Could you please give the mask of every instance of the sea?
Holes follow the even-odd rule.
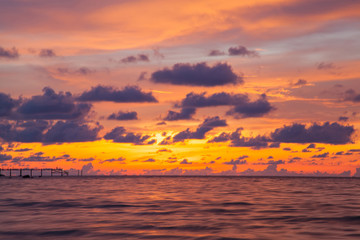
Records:
[[[0,178],[0,239],[120,239],[194,239],[201,240],[270,239],[360,239],[360,178],[306,178],[284,177],[234,177],[208,176],[190,177],[143,176],[85,177],[47,177],[26,179],[18,177],[9,178],[5,177]]]

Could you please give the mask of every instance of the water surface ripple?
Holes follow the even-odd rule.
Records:
[[[0,178],[0,239],[202,239],[206,240],[247,239],[360,239],[360,179],[348,178],[273,178],[248,177],[62,177],[29,179],[13,178]]]

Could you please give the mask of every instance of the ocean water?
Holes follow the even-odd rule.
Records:
[[[229,177],[54,177],[29,179],[15,178],[0,178],[0,239],[207,239],[360,239],[360,179],[348,178],[291,178]]]

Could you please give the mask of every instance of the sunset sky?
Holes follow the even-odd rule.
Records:
[[[225,1],[203,0],[196,1],[134,0],[66,0],[60,1],[38,0],[2,0],[0,7],[0,168],[57,167],[68,169],[83,169],[85,174],[153,174],[170,174],[275,175],[360,176],[360,1],[352,0],[279,0]]]

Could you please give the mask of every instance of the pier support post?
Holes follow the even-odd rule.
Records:
[[[40,174],[41,178],[42,177],[43,171],[43,169],[41,169]]]
[[[10,178],[12,175],[12,170],[10,168]]]
[[[22,177],[22,169],[20,169],[20,177]]]
[[[30,176],[32,179],[32,175],[33,169],[30,169]]]

